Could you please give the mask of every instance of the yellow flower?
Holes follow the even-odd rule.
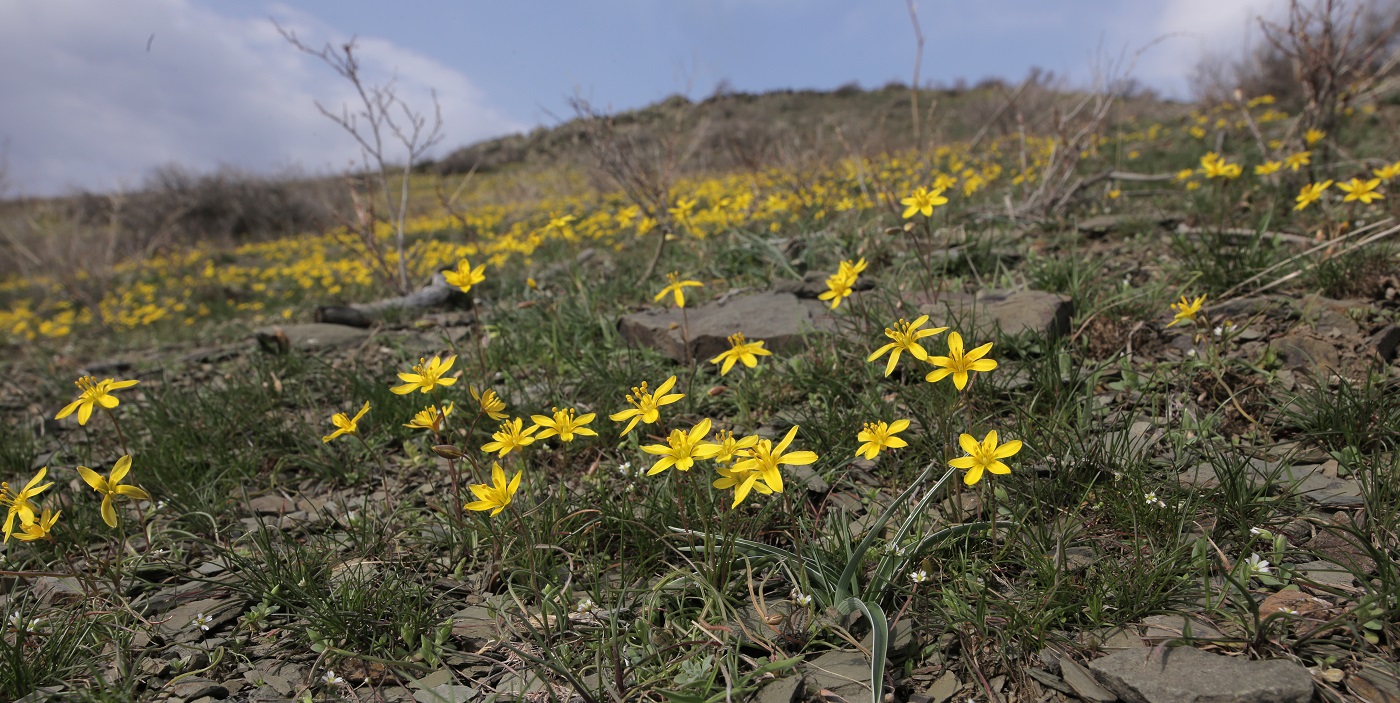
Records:
[[[23,489],[16,494],[8,483],[0,483],[0,505],[7,506],[7,513],[4,524],[4,541],[8,541],[13,529],[14,520],[18,517],[22,525],[33,523],[35,519],[33,498],[51,486],[52,482],[39,485],[46,475],[47,467],[42,467]]]
[[[852,287],[854,283],[854,279],[848,279],[839,275],[835,275],[828,278],[827,282],[828,290],[820,294],[818,299],[831,301],[831,309],[837,308],[843,299],[850,296],[853,291]]]
[[[492,389],[488,389],[483,392],[478,392],[473,386],[469,386],[469,391],[473,398],[477,401],[480,408],[490,419],[498,421],[503,420],[509,416],[504,412],[506,405]]]
[[[1295,199],[1297,203],[1294,208],[1295,211],[1300,211],[1306,208],[1310,204],[1319,200],[1326,189],[1332,185],[1333,181],[1329,179],[1319,183],[1309,184],[1302,187],[1299,194]]]
[[[697,458],[706,458],[714,452],[708,448],[715,445],[703,443],[711,428],[711,421],[707,418],[697,423],[688,433],[679,429],[672,429],[667,438],[667,444],[645,445],[641,447],[644,452],[662,457],[648,470],[647,475],[654,475],[674,466],[678,471],[689,471]]]
[[[924,361],[928,358],[928,352],[920,345],[918,340],[946,331],[948,327],[939,327],[922,330],[918,329],[928,321],[929,315],[923,315],[910,324],[901,318],[893,328],[886,328],[884,333],[892,341],[876,350],[867,358],[867,362],[872,362],[889,352],[885,377],[891,375],[901,353],[907,351],[917,360]]]
[[[920,186],[908,197],[901,199],[900,203],[906,206],[902,216],[905,219],[911,218],[916,214],[921,214],[928,217],[932,215],[934,208],[946,204],[948,199],[942,196],[943,188],[936,188],[931,190]]]
[[[1281,161],[1271,160],[1255,166],[1253,170],[1254,175],[1259,176],[1266,176],[1278,172],[1283,166]]]
[[[457,287],[463,292],[469,292],[473,286],[484,281],[484,264],[472,268],[468,259],[464,258],[458,263],[457,269],[442,272],[447,284]]]
[[[1121,190],[1116,188],[1108,191],[1106,195],[1110,200],[1114,200],[1118,199],[1121,195]]]
[[[415,429],[425,429],[437,433],[441,432],[443,420],[454,411],[454,403],[448,402],[440,411],[437,405],[429,405],[424,410],[417,412],[410,422],[403,426]]]
[[[1284,161],[1284,165],[1292,171],[1296,172],[1303,166],[1310,165],[1310,151],[1303,151],[1285,157]]]
[[[595,412],[576,417],[574,408],[568,408],[564,409],[552,408],[553,418],[537,414],[530,416],[536,428],[543,428],[536,434],[536,439],[544,439],[557,435],[563,442],[572,442],[576,434],[583,436],[596,436],[596,432],[584,426],[595,420]]]
[[[746,469],[742,470],[732,466],[719,466],[716,471],[721,475],[712,484],[715,488],[723,490],[733,488],[735,489],[735,498],[730,508],[737,508],[752,490],[765,495],[775,492],[763,482],[759,471]]]
[[[785,451],[797,433],[799,426],[793,426],[775,447],[770,440],[760,439],[753,448],[747,451],[747,457],[737,462],[730,470],[731,477],[738,479],[738,483],[734,485],[736,492],[734,505],[738,505],[747,495],[757,481],[761,480],[770,489],[775,492],[783,492],[783,482],[779,467],[783,465],[808,465],[813,463],[819,458],[813,451]]]
[[[820,294],[818,298],[822,300],[830,300],[832,309],[836,308],[844,298],[849,297],[853,291],[853,287],[858,279],[859,274],[865,270],[867,266],[866,259],[862,258],[855,262],[843,261],[839,264],[838,272],[827,279],[828,290]]]
[[[1174,178],[1178,182],[1190,180],[1195,174],[1195,169],[1183,169],[1178,171]]]
[[[99,405],[110,410],[120,405],[118,399],[109,393],[112,391],[127,388],[138,384],[137,380],[116,381],[110,377],[98,382],[91,376],[83,376],[74,382],[81,391],[80,397],[60,410],[54,419],[63,419],[77,410],[80,425],[85,425],[92,413],[95,406]]]
[[[993,343],[987,343],[965,353],[962,337],[958,332],[952,332],[949,336],[949,356],[928,357],[929,362],[938,368],[927,374],[926,381],[935,383],[952,374],[955,387],[960,391],[966,387],[970,372],[988,372],[998,367],[995,360],[981,358],[991,351]]]
[[[971,435],[965,433],[960,435],[959,444],[970,456],[955,458],[949,462],[952,467],[967,470],[964,480],[965,485],[975,485],[981,478],[984,470],[996,474],[1010,474],[1010,468],[1000,460],[1015,455],[1022,447],[1022,442],[1018,439],[998,446],[998,433],[994,430],[988,432],[981,444]]]
[[[1194,138],[1199,139],[1203,139],[1206,135],[1206,130],[1205,130],[1199,126],[1194,125],[1187,130]]]
[[[1166,326],[1171,327],[1179,323],[1188,321],[1195,322],[1197,315],[1206,299],[1205,295],[1197,297],[1194,301],[1190,301],[1183,295],[1179,303],[1171,303],[1170,307],[1175,312],[1173,321]]]
[[[1310,128],[1306,132],[1304,136],[1306,143],[1310,146],[1314,145],[1325,137],[1326,133],[1320,130],[1314,128]]]
[[[1210,152],[1201,158],[1201,172],[1208,178],[1218,178],[1233,179],[1239,177],[1242,172],[1241,166],[1224,160],[1218,153]]]
[[[680,280],[677,272],[671,272],[667,276],[670,283],[654,296],[654,302],[659,302],[668,294],[673,294],[676,307],[681,308],[685,307],[684,287],[702,287],[703,283],[693,280]]]
[[[865,423],[863,430],[858,435],[858,441],[863,442],[856,452],[856,456],[863,456],[869,460],[874,460],[881,450],[906,447],[908,443],[894,435],[907,429],[911,422],[906,419],[900,419],[891,424],[881,421],[874,423]]]
[[[130,455],[123,455],[114,465],[108,478],[104,478],[89,468],[78,465],[77,470],[87,484],[102,495],[101,514],[105,522],[112,528],[117,527],[117,517],[113,504],[113,497],[118,495],[140,500],[150,500],[149,494],[142,489],[134,486],[120,485],[120,483],[130,470],[132,459]]]
[[[1382,181],[1378,178],[1364,181],[1358,178],[1353,178],[1346,182],[1337,184],[1338,188],[1347,193],[1342,202],[1359,201],[1367,205],[1377,199],[1383,199],[1384,195],[1375,191]]]
[[[352,418],[348,417],[347,414],[342,412],[334,414],[331,419],[332,423],[337,429],[322,438],[324,443],[328,443],[339,436],[358,433],[358,428],[357,424],[364,416],[370,408],[370,402],[366,401],[358,413]]]
[[[424,393],[428,393],[440,386],[446,387],[455,384],[457,379],[452,377],[442,378],[450,370],[457,357],[453,355],[444,360],[435,355],[430,362],[420,358],[419,364],[413,366],[410,373],[399,373],[398,377],[407,383],[392,387],[391,391],[396,394],[403,395],[419,390]]]
[[[722,430],[718,432],[718,442],[707,442],[701,445],[701,453],[700,458],[712,459],[722,464],[728,464],[757,445],[759,438],[755,435],[746,436],[740,439],[736,439],[730,430]]]
[[[1381,168],[1373,170],[1373,174],[1382,181],[1388,181],[1395,178],[1400,175],[1400,160]]]
[[[763,348],[764,341],[747,342],[744,333],[737,333],[728,337],[731,348],[710,359],[710,363],[719,364],[722,360],[721,377],[727,374],[737,362],[741,362],[748,368],[756,367],[758,356],[766,356],[771,355],[770,351]]]
[[[54,512],[45,507],[40,518],[31,522],[22,524],[20,533],[15,535],[15,538],[21,541],[34,541],[48,537],[61,512]]]
[[[492,484],[473,484],[468,486],[478,500],[465,504],[465,509],[476,511],[483,511],[490,510],[489,518],[498,514],[511,503],[513,495],[517,492],[523,471],[517,471],[513,478],[507,483],[504,472],[499,463],[493,462],[492,469]]]
[[[608,416],[612,420],[618,422],[629,421],[622,433],[623,437],[633,430],[639,421],[649,425],[659,420],[659,407],[676,402],[683,398],[683,394],[668,394],[678,379],[673,375],[657,387],[655,391],[649,391],[647,382],[643,381],[639,387],[633,387],[631,392],[626,397],[627,402],[635,406]]]
[[[536,438],[532,435],[539,429],[536,425],[522,430],[523,421],[520,417],[500,423],[500,430],[492,434],[493,440],[480,448],[484,452],[498,452],[498,456],[502,458],[512,451],[521,449],[534,442]]]

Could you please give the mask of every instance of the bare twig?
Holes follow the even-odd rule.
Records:
[[[405,239],[405,222],[408,208],[410,177],[413,166],[443,139],[441,107],[435,92],[432,96],[433,109],[431,121],[427,115],[412,108],[399,94],[393,81],[382,85],[366,85],[353,38],[337,47],[328,43],[318,49],[303,43],[293,31],[282,26],[274,20],[274,25],[283,38],[298,50],[321,60],[354,88],[359,104],[352,110],[351,105],[342,105],[337,113],[316,100],[317,109],[353,138],[360,147],[366,170],[377,176],[376,186],[383,196],[389,219],[394,227],[397,258],[397,287],[406,294],[411,288]],[[402,147],[403,164],[401,170],[390,166],[393,141]],[[367,244],[377,247],[371,223]],[[397,188],[393,183],[390,172],[399,170]]]

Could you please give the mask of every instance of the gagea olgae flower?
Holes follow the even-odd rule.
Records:
[[[339,436],[358,434],[358,423],[370,409],[370,402],[366,401],[356,415],[352,418],[348,417],[346,413],[341,412],[333,414],[331,421],[336,428],[333,432],[323,437],[323,442],[328,443]]]
[[[916,360],[923,361],[928,359],[928,352],[920,345],[919,340],[946,331],[948,327],[938,327],[927,329],[918,329],[930,319],[926,314],[916,319],[912,324],[900,319],[893,328],[885,328],[885,335],[893,341],[879,348],[868,357],[867,361],[874,361],[883,355],[889,354],[885,375],[888,377],[894,369],[902,352],[909,352]]]
[[[131,468],[132,460],[131,455],[125,455],[115,463],[108,478],[104,478],[89,468],[82,466],[76,468],[86,483],[103,496],[101,507],[101,512],[104,522],[114,529],[117,525],[117,518],[113,503],[114,497],[123,496],[140,500],[150,500],[149,494],[141,488],[120,484]]]
[[[926,375],[926,381],[936,383],[951,374],[956,388],[961,391],[967,386],[970,372],[988,372],[998,367],[995,360],[982,358],[991,351],[993,343],[987,343],[965,353],[962,337],[958,332],[952,332],[948,338],[949,350],[948,356],[929,357],[928,361],[936,368]]]
[[[474,484],[469,487],[478,500],[466,504],[464,508],[474,511],[491,511],[489,516],[493,517],[498,514],[511,503],[513,496],[518,489],[523,471],[519,471],[507,482],[502,468],[499,463],[493,462],[492,467],[492,484]]]
[[[626,399],[633,407],[620,411],[609,416],[615,422],[628,421],[623,431],[624,436],[632,431],[639,422],[650,424],[657,422],[660,407],[681,400],[685,395],[670,392],[676,383],[677,377],[673,375],[663,382],[653,391],[649,390],[647,382],[643,381],[640,386],[632,388]]]
[[[731,348],[711,359],[710,363],[718,364],[722,362],[721,377],[727,374],[737,362],[741,362],[748,368],[754,368],[757,364],[757,357],[771,355],[770,351],[763,348],[764,341],[760,340],[749,342],[741,331],[728,337]]]
[[[960,435],[959,444],[968,456],[953,459],[949,462],[952,467],[965,470],[964,484],[973,485],[980,480],[984,471],[988,471],[994,474],[1010,474],[1010,468],[1000,460],[1015,455],[1022,447],[1022,441],[1016,440],[999,445],[997,431],[991,430],[980,443],[971,435],[965,433]]]
[[[677,272],[672,272],[667,275],[670,282],[659,292],[654,297],[654,302],[659,302],[669,294],[673,296],[676,307],[681,308],[685,307],[684,287],[702,287],[703,283],[693,280],[681,280]]]
[[[413,366],[410,373],[398,373],[398,377],[406,383],[390,388],[393,393],[401,395],[412,393],[417,390],[427,394],[440,386],[445,387],[455,384],[457,379],[452,377],[443,377],[448,373],[455,362],[457,356],[453,355],[444,360],[435,355],[430,361],[420,359],[419,363]]]
[[[59,411],[54,419],[63,419],[77,410],[80,425],[85,425],[92,413],[95,406],[99,405],[109,410],[119,406],[119,400],[109,392],[137,385],[138,380],[127,380],[119,381],[109,378],[97,381],[91,376],[82,376],[75,383],[81,391],[80,397]]]

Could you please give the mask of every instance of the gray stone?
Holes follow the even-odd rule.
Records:
[[[810,662],[798,665],[809,680],[808,689],[816,692],[829,691],[852,703],[870,700],[871,695],[870,678],[870,662],[863,654],[841,651],[830,651]]]
[[[1125,650],[1091,662],[1090,667],[1104,686],[1129,703],[1307,703],[1313,695],[1313,681],[1307,669],[1293,662],[1284,660],[1254,661],[1208,653],[1188,647],[1177,647],[1144,651]]]
[[[1031,332],[1052,338],[1069,332],[1074,307],[1070,297],[1042,291],[983,289],[974,295],[959,293],[946,293],[936,296],[929,292],[916,293],[913,297],[918,304],[918,312],[930,315],[932,326],[958,326],[968,349],[989,341],[969,336],[977,329],[998,329],[1002,334],[1013,335]]]
[[[218,699],[228,698],[229,691],[222,685],[210,680],[194,677],[179,680],[167,686],[163,691],[169,692],[172,698],[184,701],[192,701],[206,696]]]
[[[289,696],[294,688],[294,683],[287,677],[277,674],[269,673],[259,669],[244,672],[244,677],[250,684],[264,688],[269,688],[278,695]]]
[[[459,684],[445,684],[435,688],[417,690],[413,692],[413,699],[419,703],[465,703],[478,697],[480,692],[475,688]],[[513,699],[519,696],[509,696],[505,694],[498,694],[487,700],[506,700]]]
[[[170,611],[159,624],[160,630],[163,634],[185,642],[194,641],[203,637],[206,632],[193,623],[194,616],[202,613],[212,619],[208,624],[210,633],[238,617],[242,612],[245,601],[241,598],[225,599],[205,599],[185,604]]]
[[[1330,561],[1322,560],[1317,560],[1297,565],[1295,569],[1296,573],[1302,579],[1319,585],[1348,588],[1352,587],[1354,578],[1352,573],[1340,565]]]
[[[496,618],[489,609],[483,606],[469,606],[452,615],[452,636],[472,640],[492,640],[499,637],[499,630]]]
[[[1293,332],[1271,343],[1286,369],[1298,370],[1330,371],[1339,368],[1340,358],[1335,344],[1321,340],[1301,332]]]
[[[1172,228],[1187,220],[1183,215],[1168,213],[1160,214],[1137,213],[1101,215],[1087,218],[1078,222],[1077,231],[1094,238],[1128,228],[1137,229],[1157,227]]]
[[[1368,347],[1375,352],[1380,359],[1388,362],[1397,358],[1397,348],[1400,348],[1400,325],[1392,324],[1385,327],[1368,337],[1367,342]]]
[[[776,293],[789,293],[804,299],[818,299],[820,295],[828,290],[827,280],[835,272],[825,271],[808,271],[801,281],[788,279],[774,281],[772,285],[772,291]],[[872,289],[874,285],[873,280],[868,276],[860,276],[852,287],[853,291],[863,291]]]
[[[944,703],[954,697],[963,686],[962,682],[958,678],[952,671],[947,671],[923,693],[929,699],[929,703]]]
[[[801,676],[787,676],[773,680],[761,688],[756,695],[756,703],[793,703],[803,695],[803,681]]]
[[[326,323],[305,323],[262,328],[255,331],[255,338],[264,349],[274,352],[285,352],[290,350],[307,351],[345,347],[361,343],[369,337],[370,330],[350,326]]]
[[[817,495],[826,495],[832,487],[822,477],[809,466],[785,466],[786,476],[785,481],[789,480],[798,485],[805,487],[808,492]]]
[[[767,349],[777,352],[788,351],[801,347],[805,338],[813,332],[835,330],[836,321],[825,304],[812,300],[803,300],[790,293],[755,293],[735,296],[681,311],[675,308],[654,308],[622,317],[618,323],[619,332],[629,344],[650,347],[681,363],[686,360],[686,329],[688,333],[690,355],[702,363],[730,348],[728,337],[742,332],[749,341],[763,340]]]
[[[1111,703],[1117,700],[1118,696],[1101,686],[1088,671],[1068,656],[1059,657],[1061,674],[1065,683],[1071,688],[1078,697],[1089,703]]]
[[[1179,614],[1149,616],[1142,621],[1143,631],[1141,639],[1152,645],[1184,639],[1188,631],[1192,640],[1215,640],[1224,639],[1225,635],[1212,625],[1200,619]]]
[[[498,701],[517,700],[535,697],[531,694],[536,694],[546,689],[546,683],[536,672],[525,670],[518,673],[508,672],[496,683],[494,696],[487,696],[488,703],[494,700]]]

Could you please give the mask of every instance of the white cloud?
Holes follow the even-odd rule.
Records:
[[[1140,36],[1144,42],[1160,38],[1160,42],[1145,52],[1138,64],[1137,76],[1146,83],[1165,87],[1178,96],[1188,96],[1187,82],[1196,64],[1206,56],[1233,58],[1239,57],[1263,40],[1259,28],[1258,17],[1269,19],[1280,17],[1286,10],[1288,0],[1168,0],[1160,5],[1154,17],[1134,17],[1140,28],[1135,33],[1140,34],[1144,28],[1152,32],[1152,36]],[[1146,14],[1147,4],[1131,3],[1133,15]]]
[[[103,189],[138,186],[149,169],[169,162],[204,171],[224,164],[255,171],[270,171],[293,166],[313,172],[338,170],[359,154],[349,136],[315,110],[314,100],[334,110],[354,99],[350,87],[317,59],[301,54],[283,40],[268,18],[248,19],[225,16],[183,0],[127,0],[121,3],[75,0],[0,3],[0,140],[7,141],[11,194],[54,194],[72,187]],[[522,128],[492,108],[468,77],[428,57],[383,40],[363,37],[358,43],[364,72],[372,83],[397,78],[398,91],[412,105],[430,109],[429,88],[436,88],[443,112],[446,148]],[[280,18],[309,44],[345,40],[310,17],[284,10]]]

